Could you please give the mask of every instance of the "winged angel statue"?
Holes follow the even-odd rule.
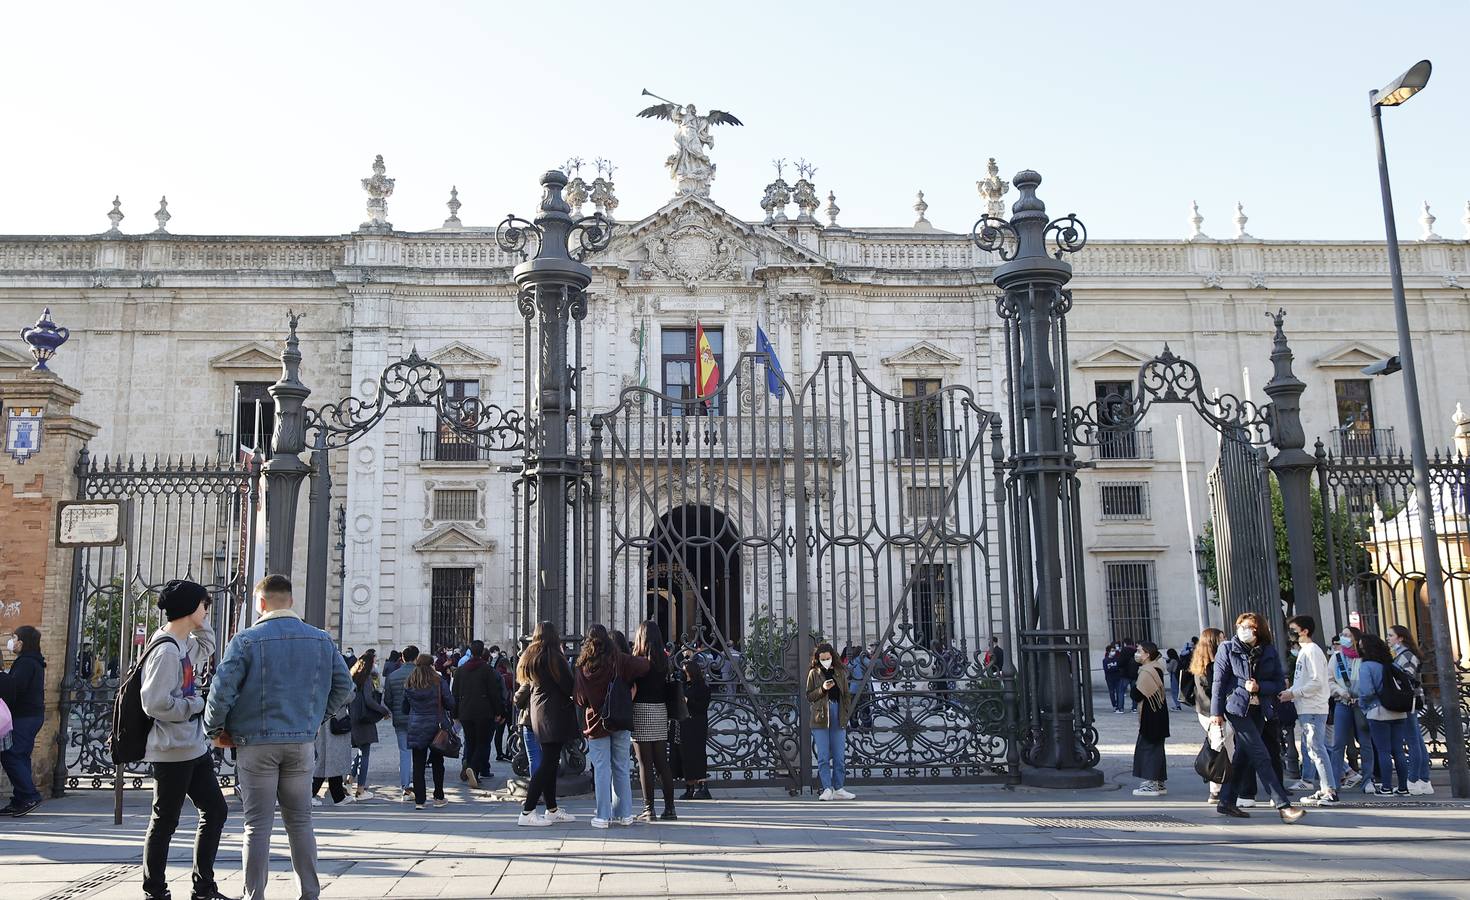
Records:
[[[709,197],[710,185],[715,176],[716,166],[705,151],[705,147],[712,147],[714,143],[709,131],[711,125],[727,124],[738,126],[744,125],[738,118],[724,111],[712,110],[700,116],[693,104],[682,105],[666,101],[639,112],[638,117],[670,120],[676,125],[675,138],[677,150],[665,160],[680,193],[690,193],[705,197]],[[644,90],[643,94],[661,100],[666,99]]]

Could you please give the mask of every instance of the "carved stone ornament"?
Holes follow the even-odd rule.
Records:
[[[712,215],[699,206],[691,205],[680,211],[667,230],[651,239],[648,244],[649,263],[642,271],[645,278],[658,274],[691,288],[703,281],[739,279],[741,272],[739,247],[730,236],[716,231]]]

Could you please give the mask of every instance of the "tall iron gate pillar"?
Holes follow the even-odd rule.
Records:
[[[331,479],[324,432],[318,429],[314,442],[310,475],[311,485],[309,491],[307,573],[305,591],[304,621],[324,630],[327,625],[327,606],[326,602],[331,511],[330,503]]]
[[[1323,619],[1320,608],[1313,531],[1313,516],[1310,499],[1311,484],[1316,466],[1316,458],[1305,450],[1306,438],[1302,424],[1300,399],[1307,386],[1292,371],[1293,355],[1284,332],[1285,310],[1270,314],[1275,327],[1272,352],[1273,376],[1263,389],[1271,401],[1271,441],[1277,452],[1267,465],[1276,475],[1283,501],[1283,511],[1290,553],[1290,567],[1292,579],[1293,614],[1310,616],[1319,624],[1314,639],[1321,641]],[[1280,641],[1281,653],[1286,654],[1288,641]]]
[[[265,570],[268,574],[282,574],[290,577],[292,572],[295,526],[301,484],[310,472],[310,466],[299,457],[305,449],[306,413],[304,402],[311,392],[299,379],[301,359],[297,329],[301,315],[288,313],[289,331],[282,357],[282,376],[267,389],[275,404],[276,412],[272,443],[273,454],[263,467],[267,521],[267,556]]]
[[[1009,499],[1013,532],[1013,575],[1027,726],[1022,748],[1022,783],[1058,789],[1101,785],[1091,707],[1086,603],[1080,559],[1077,464],[1064,423],[1070,395],[1066,370],[1065,315],[1072,298],[1063,288],[1070,280],[1073,268],[1060,257],[1085,245],[1085,228],[1073,215],[1049,222],[1043,202],[1035,195],[1041,176],[1027,169],[1012,179],[1020,194],[1009,223],[986,215],[977,223],[973,237],[980,248],[999,253],[1004,262],[994,270],[993,281],[1003,292],[998,312],[1006,320],[1011,442]],[[1055,255],[1048,255],[1048,239],[1055,245]]]
[[[539,553],[535,605],[537,621],[550,620],[565,632],[567,625],[569,491],[582,478],[583,462],[569,438],[569,424],[572,420],[572,373],[569,368],[568,331],[570,322],[586,314],[585,290],[591,280],[591,269],[580,261],[587,253],[606,248],[612,224],[602,213],[574,220],[562,192],[568,180],[562,171],[552,170],[542,176],[543,197],[534,223],[509,216],[497,230],[497,243],[508,252],[523,252],[530,240],[537,244],[533,258],[516,266],[513,275],[519,289],[519,307],[525,317],[539,316],[536,394],[539,415],[527,475],[537,483],[537,534]]]

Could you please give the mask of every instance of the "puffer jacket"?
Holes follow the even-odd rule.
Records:
[[[408,718],[407,743],[410,749],[423,749],[428,747],[439,730],[455,714],[454,698],[447,684],[440,678],[435,687],[415,689],[405,687],[401,708]]]
[[[1257,697],[1263,717],[1268,721],[1276,718],[1277,697],[1285,688],[1284,668],[1274,646],[1266,645],[1254,648],[1233,638],[1221,644],[1214,662],[1211,709],[1213,715],[1233,714],[1239,716],[1249,716],[1251,695],[1244,686],[1253,677],[1258,683]],[[1252,649],[1256,651],[1252,665]]]
[[[403,710],[403,696],[407,679],[414,669],[414,664],[406,663],[385,677],[383,703],[391,713],[393,728],[397,731],[405,731],[408,727],[408,716]]]

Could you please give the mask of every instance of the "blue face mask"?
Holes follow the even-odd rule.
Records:
[[[1340,646],[1348,648],[1353,647],[1353,641],[1351,636],[1344,635],[1339,638]]]

